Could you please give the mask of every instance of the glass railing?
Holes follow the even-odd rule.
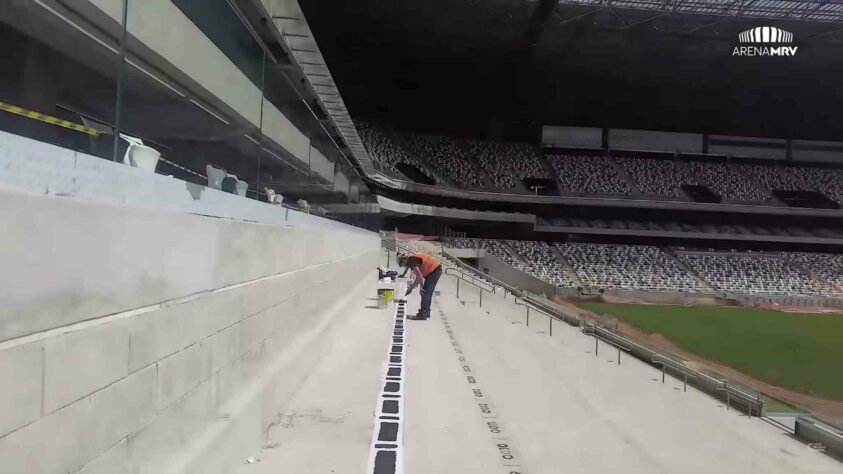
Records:
[[[292,205],[302,199],[312,211],[324,204],[347,203],[352,172],[286,75],[232,1],[222,0],[113,0],[53,2],[34,0],[4,2],[0,15],[0,130],[51,144],[77,152],[138,167],[187,181],[266,201],[268,188]]]

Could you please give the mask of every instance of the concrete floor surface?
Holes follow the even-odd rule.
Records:
[[[617,351],[602,343],[596,356],[593,339],[564,324],[554,323],[552,338],[548,333],[548,319],[534,313],[527,328],[524,308],[499,295],[484,295],[483,308],[478,307],[477,289],[461,284],[461,299],[456,298],[454,277],[442,276],[429,321],[408,321],[404,427],[404,471],[408,474],[451,473],[712,473],[842,473],[842,464],[807,447],[766,422],[729,410],[720,402],[670,377],[662,384],[659,370],[623,354],[617,365]],[[290,408],[279,415],[278,422],[268,430],[266,445],[255,450],[256,463],[244,464],[241,473],[315,472],[365,472],[381,375],[385,362],[393,310],[375,310],[376,301],[367,299],[347,309],[326,332],[323,361],[286,405]],[[409,298],[409,314],[415,314],[420,300],[417,293]]]

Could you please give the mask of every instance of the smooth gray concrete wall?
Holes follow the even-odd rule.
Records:
[[[292,227],[96,203],[61,197],[0,193],[0,261],[0,378],[6,382],[0,393],[0,472],[60,473],[229,472],[248,455],[248,447],[260,444],[265,429],[277,420],[280,406],[320,357],[307,348],[340,307],[330,305],[355,291],[347,282],[363,281],[378,262],[379,240],[376,234],[341,230],[334,227]]]
[[[376,250],[379,242],[375,234],[336,232],[307,227],[284,227],[191,215],[105,205],[92,205],[69,199],[0,193],[0,213],[11,225],[0,229],[0,274],[4,283],[0,288],[0,341],[227,286],[246,281],[334,261],[344,256]]]
[[[478,259],[478,266],[481,271],[488,267],[488,274],[493,277],[505,283],[529,292],[548,296],[556,294],[556,287],[540,279],[528,274],[509,265],[488,252]]]
[[[443,247],[442,250],[445,253],[453,257],[461,259],[465,258],[478,259],[486,255],[487,253],[485,249],[460,249]]]

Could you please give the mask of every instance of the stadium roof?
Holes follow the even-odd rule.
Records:
[[[780,20],[799,20],[829,22],[843,22],[843,2],[831,0],[716,0],[712,1],[696,0],[571,0],[560,0],[564,4],[587,5],[602,9],[612,9],[617,8],[649,10],[663,12],[675,12],[691,14],[700,14],[712,16],[730,16],[752,18],[770,18]]]
[[[429,0],[399,3],[392,0],[300,0],[305,15],[352,117],[393,123],[398,129],[531,139],[537,138],[542,124],[641,129],[763,137],[839,140],[843,133],[843,122],[836,119],[843,105],[843,25],[830,17],[838,13],[843,20],[843,0],[821,1],[765,0],[658,0]],[[742,33],[764,25],[790,32],[799,53],[789,58],[733,57]]]

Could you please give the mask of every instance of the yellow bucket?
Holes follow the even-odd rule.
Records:
[[[378,308],[387,308],[389,304],[394,298],[394,289],[390,288],[382,288],[377,290],[378,302]]]

